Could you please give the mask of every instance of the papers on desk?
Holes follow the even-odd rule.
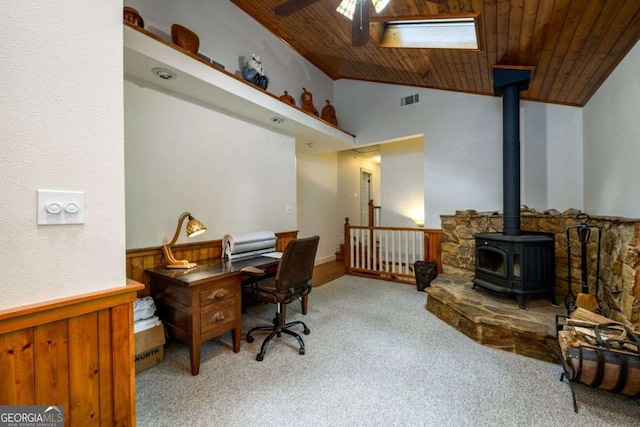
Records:
[[[281,259],[283,254],[282,252],[271,252],[269,253],[265,253],[261,255],[263,256],[277,259]]]

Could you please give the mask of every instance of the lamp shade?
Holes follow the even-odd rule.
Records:
[[[187,224],[186,231],[188,237],[194,237],[199,235],[207,231],[206,226],[201,222],[193,217],[189,216],[189,220]]]

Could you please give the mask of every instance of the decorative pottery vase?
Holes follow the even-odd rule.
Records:
[[[313,102],[313,98],[312,93],[307,91],[306,88],[303,88],[303,92],[301,96],[302,104],[302,110],[314,115],[318,117],[319,115],[317,109],[314,107]]]
[[[197,54],[199,47],[199,38],[196,33],[185,27],[178,24],[173,24],[171,28],[171,32],[172,42],[176,45],[189,52],[193,54]]]
[[[144,28],[144,22],[137,10],[132,7],[125,6],[123,10],[123,19],[139,27]]]
[[[296,104],[295,100],[292,96],[287,93],[289,92],[285,90],[283,95],[280,96],[279,99],[284,102],[293,106],[296,106]]]
[[[337,119],[336,115],[335,108],[331,105],[329,100],[326,100],[326,104],[321,113],[321,119],[335,126],[337,126]]]

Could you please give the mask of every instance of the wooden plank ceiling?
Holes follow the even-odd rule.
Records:
[[[351,47],[351,22],[335,11],[341,0],[321,0],[289,17],[281,18],[274,15],[273,8],[285,0],[230,0],[333,79],[345,78],[488,95],[492,95],[491,65],[524,65],[536,68],[528,91],[522,93],[523,99],[577,106],[583,106],[622,59],[640,38],[640,0],[450,0],[442,6],[423,0],[394,0],[378,15],[372,10],[371,39],[364,47],[356,48]],[[377,47],[383,24],[377,20],[389,20],[395,17],[410,17],[459,13],[479,13],[480,51],[467,51],[444,49],[402,49]]]

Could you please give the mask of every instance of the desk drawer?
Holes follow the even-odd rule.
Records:
[[[222,327],[220,326],[235,322],[237,313],[235,298],[229,298],[214,305],[207,306],[201,313],[201,333],[204,333],[212,329]]]
[[[236,296],[236,286],[237,278],[229,278],[229,279],[217,281],[207,286],[199,292],[200,306],[202,307],[219,302],[224,300],[231,299]]]

